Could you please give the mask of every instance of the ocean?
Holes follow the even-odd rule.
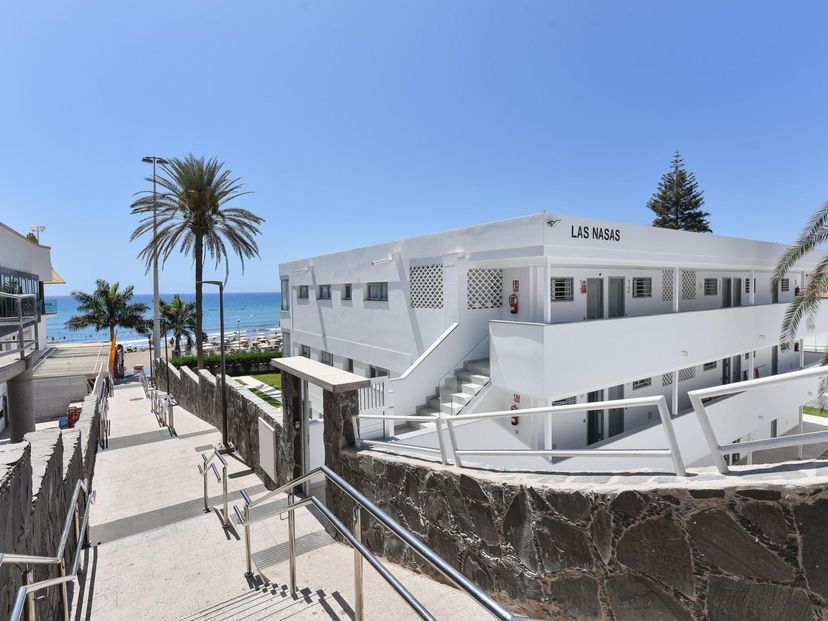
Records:
[[[238,329],[243,335],[254,336],[274,334],[279,326],[279,318],[281,300],[279,293],[233,293],[225,292],[224,297],[225,330],[227,338],[232,337]],[[53,296],[46,299],[56,302],[57,315],[48,317],[47,332],[49,343],[71,343],[109,341],[108,331],[96,331],[92,328],[76,331],[69,331],[65,326],[66,321],[77,313],[76,301],[70,296]],[[209,293],[205,292],[203,296],[203,330],[211,337],[219,334],[220,327],[219,316],[219,294],[213,292]],[[119,328],[117,337],[120,344],[147,345],[147,339],[131,330]],[[137,294],[133,297],[132,302],[144,302],[151,309],[147,316],[151,318],[152,294]],[[194,301],[195,293],[186,293],[179,296],[185,301]],[[161,294],[160,299],[168,302],[172,300],[173,294]]]

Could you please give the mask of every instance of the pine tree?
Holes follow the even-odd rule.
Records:
[[[652,221],[652,226],[657,227],[698,232],[711,232],[708,220],[709,213],[702,210],[704,202],[703,192],[700,190],[694,174],[686,170],[678,149],[671,163],[671,170],[663,175],[656,191],[646,205],[656,214],[656,218]]]

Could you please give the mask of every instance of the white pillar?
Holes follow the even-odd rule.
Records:
[[[553,414],[549,412],[544,418],[544,450],[551,450],[552,446],[552,420]],[[552,399],[547,399],[547,405],[550,406],[552,405]],[[552,459],[551,457],[547,457],[548,461]]]
[[[673,374],[672,389],[672,414],[674,417],[678,415],[679,403],[679,372],[674,370]]]
[[[543,274],[543,293],[541,303],[542,301],[543,315],[543,322],[547,324],[551,323],[552,319],[551,290],[551,267],[549,259],[545,257],[544,259]]]
[[[756,285],[755,270],[751,270],[749,274],[750,283],[749,286],[749,304],[754,306],[755,302],[755,295]]]
[[[750,380],[754,379],[755,371],[755,351],[751,350],[749,353],[749,375],[748,379]]]
[[[679,298],[681,293],[680,286],[680,271],[678,267],[675,267],[673,271],[673,312],[679,312]]]
[[[799,345],[799,368],[802,369],[805,367],[805,358],[804,341],[804,337],[799,339],[798,343]]]

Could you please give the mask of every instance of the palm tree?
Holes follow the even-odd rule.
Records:
[[[783,350],[789,349],[795,339],[803,318],[809,327],[814,327],[814,316],[818,309],[823,295],[828,289],[828,253],[821,258],[812,272],[808,284],[802,283],[802,288],[799,295],[795,296],[789,305],[784,317],[780,337],[780,345]],[[828,202],[825,202],[811,217],[795,242],[781,257],[771,277],[771,287],[775,291],[781,281],[800,259],[810,253],[818,246],[828,240]],[[828,350],[822,357],[821,365],[828,364]],[[820,392],[824,394],[825,384],[820,386]]]
[[[130,302],[134,294],[132,285],[120,290],[118,281],[111,284],[100,278],[96,283],[96,289],[92,294],[74,290],[71,294],[78,304],[77,309],[81,314],[71,317],[65,324],[68,329],[74,331],[93,326],[97,331],[109,328],[110,343],[114,342],[116,327],[130,328],[142,333],[147,330],[147,321],[144,316],[149,310],[148,305],[138,302]]]
[[[156,200],[151,192],[142,192],[140,197],[131,204],[132,213],[142,217],[132,236],[131,241],[153,230],[153,214],[157,199],[157,234],[150,239],[138,256],[145,260],[148,272],[156,255],[164,264],[175,249],[193,258],[195,266],[195,307],[196,321],[195,332],[198,368],[203,368],[203,321],[202,282],[204,261],[208,253],[217,268],[223,262],[225,266],[225,283],[229,275],[228,246],[240,259],[243,273],[245,260],[259,256],[255,235],[261,234],[258,226],[265,221],[248,210],[226,206],[233,200],[249,192],[242,191],[241,178],[234,178],[216,158],[204,159],[190,154],[183,159],[173,158],[161,166],[161,171],[156,180],[161,189]]]
[[[174,343],[174,354],[180,355],[181,349],[181,339],[184,338],[189,342],[196,327],[196,306],[194,302],[184,302],[178,294],[174,294],[172,302],[168,303],[162,300],[160,303],[160,311],[162,323],[162,328],[166,333],[167,329],[173,333]]]

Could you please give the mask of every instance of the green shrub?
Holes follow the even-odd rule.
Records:
[[[247,374],[257,365],[269,363],[270,359],[283,357],[281,352],[275,350],[260,352],[244,352],[225,354],[225,361],[226,369],[228,374]],[[196,356],[181,356],[170,359],[170,363],[178,368],[185,366],[195,369],[197,365]],[[220,354],[211,354],[204,356],[204,367],[214,373],[220,371]]]

